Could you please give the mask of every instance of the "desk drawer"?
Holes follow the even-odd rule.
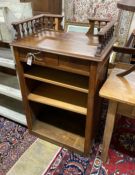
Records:
[[[53,65],[57,66],[58,64],[58,56],[54,54],[48,53],[42,53],[41,56],[41,60],[39,59],[40,60],[36,59],[35,58],[35,62],[40,62],[40,61],[44,63],[42,64],[49,65]]]
[[[31,53],[34,54],[35,57],[32,59],[32,64],[43,65],[43,66],[48,65],[58,66],[58,55],[54,54],[37,51],[31,50],[25,50],[25,51],[21,49],[20,56],[19,56],[21,61],[27,62],[28,60],[27,55]]]
[[[89,65],[90,65],[89,61],[84,60],[80,60],[76,58],[64,56],[60,56],[59,59],[59,66],[64,67],[72,68],[73,69],[82,70],[88,72],[89,72]]]

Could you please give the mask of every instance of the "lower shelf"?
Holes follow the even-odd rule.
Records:
[[[48,141],[56,144],[60,146],[63,146],[69,148],[78,152],[84,152],[84,146],[85,124],[85,120],[86,120],[83,115],[78,114],[60,109],[44,105],[40,105],[41,109],[40,113],[34,118],[36,118],[34,122],[33,121],[33,125],[31,133],[32,133],[37,136]]]
[[[22,102],[19,101],[8,97],[3,95],[0,95],[0,115],[7,118],[19,123],[25,125],[27,125],[26,118],[23,111]]]

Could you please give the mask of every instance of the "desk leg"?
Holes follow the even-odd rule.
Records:
[[[109,101],[109,105],[107,115],[105,127],[104,133],[103,140],[102,152],[101,157],[104,163],[107,161],[108,153],[109,148],[111,139],[114,126],[116,113],[117,111],[117,102],[111,101]]]
[[[89,87],[88,102],[86,122],[85,133],[85,138],[84,151],[85,155],[89,154],[92,144],[93,135],[94,129],[94,120],[95,122],[94,113],[94,105],[95,101],[96,85],[97,69],[97,64],[95,63],[91,63],[90,68],[90,75],[91,75],[89,79]]]

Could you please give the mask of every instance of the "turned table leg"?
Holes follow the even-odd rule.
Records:
[[[105,127],[103,139],[103,143],[101,157],[103,162],[105,163],[107,161],[108,153],[109,148],[111,139],[114,126],[116,113],[117,111],[117,102],[113,101],[109,101],[109,105],[107,115]]]

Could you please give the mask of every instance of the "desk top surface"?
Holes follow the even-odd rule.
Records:
[[[133,72],[129,74],[126,76],[122,77],[118,77],[117,74],[123,72],[124,70],[125,69],[118,68],[114,68],[110,75],[104,84],[99,93],[101,97],[108,98],[106,99],[112,100],[114,101],[123,103],[135,106],[135,82],[134,80],[135,76],[135,72]]]
[[[18,40],[17,40],[10,44],[13,46],[14,46],[32,49],[36,49],[38,50],[52,53],[62,55],[74,57],[87,60],[92,60],[98,62],[102,61],[111,49],[112,45],[107,49],[103,55],[99,57],[95,57],[96,52],[97,50],[98,42],[98,38],[97,36],[93,36],[89,37],[84,34],[86,33],[67,32],[59,32],[49,31],[45,31],[43,32],[33,36],[28,36]]]

